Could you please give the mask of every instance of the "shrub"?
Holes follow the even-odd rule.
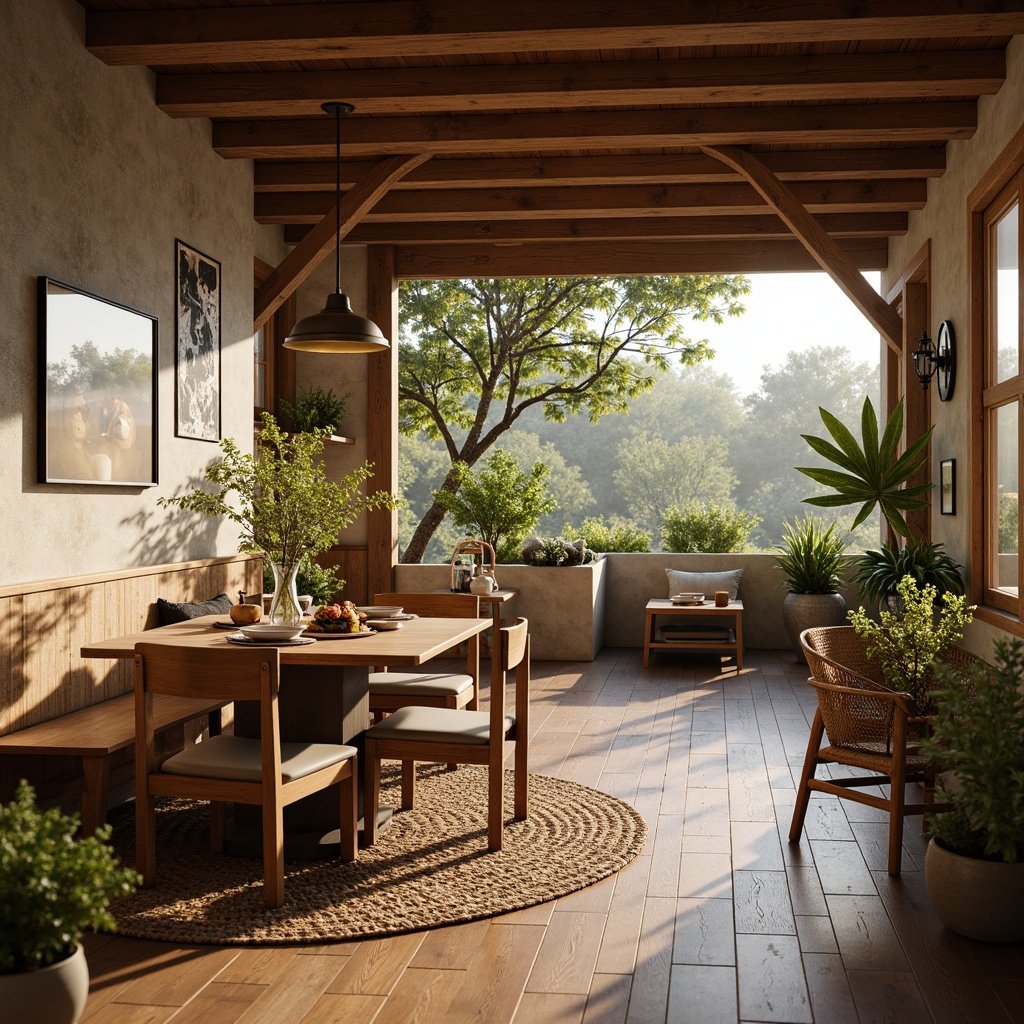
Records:
[[[574,541],[561,537],[547,539],[535,537],[524,542],[521,552],[523,562],[530,565],[543,566],[580,565],[593,561],[594,553],[587,548],[586,543],[582,539]]]
[[[716,503],[690,502],[683,506],[669,508],[664,514],[661,525],[662,549],[669,552],[692,553],[697,552],[710,553],[743,551],[747,545],[751,533],[762,520],[755,515],[721,506]]]
[[[777,566],[786,576],[785,585],[791,593],[806,594],[837,594],[841,584],[841,571],[844,549],[844,538],[835,532],[835,523],[825,526],[823,519],[808,515],[791,523],[785,523],[783,543],[778,549]]]
[[[564,537],[569,540],[584,540],[588,549],[597,552],[648,552],[652,541],[652,534],[633,523],[613,516],[607,525],[603,517],[585,518],[579,531],[567,523],[564,530]]]
[[[16,799],[0,811],[0,974],[19,973],[47,966],[69,957],[78,946],[85,928],[113,931],[116,925],[109,909],[110,897],[130,895],[140,879],[135,870],[121,868],[112,848],[107,845],[111,827],[103,826],[91,837],[75,839],[78,816],[65,816],[59,809],[39,810],[33,788],[23,780],[17,790]]]

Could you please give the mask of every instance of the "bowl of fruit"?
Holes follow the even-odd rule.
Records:
[[[311,622],[304,628],[307,634],[353,634],[374,632],[365,623],[366,615],[359,612],[353,602],[347,600],[339,604],[323,605],[314,612]]]

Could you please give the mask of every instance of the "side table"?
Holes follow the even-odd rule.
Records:
[[[643,652],[643,667],[648,668],[652,650],[730,650],[734,652],[737,672],[742,669],[743,650],[742,631],[743,602],[738,600],[731,600],[727,606],[717,607],[711,602],[695,605],[685,605],[673,604],[671,599],[655,599],[648,600],[646,607],[645,633]],[[734,628],[730,638],[705,638],[662,640],[656,639],[656,617],[695,618],[723,617],[731,617],[734,621]]]

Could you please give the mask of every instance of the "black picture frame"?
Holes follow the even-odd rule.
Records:
[[[158,483],[158,360],[159,320],[153,315],[45,275],[38,279],[38,478],[40,483],[148,487]]]
[[[940,493],[940,515],[956,515],[956,460],[951,458],[940,461],[939,489]]]
[[[175,356],[175,436],[216,443],[221,438],[221,263],[177,238],[175,244],[175,305],[176,313]]]

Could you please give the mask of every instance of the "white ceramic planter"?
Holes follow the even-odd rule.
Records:
[[[927,849],[925,864],[925,880],[928,893],[936,913],[948,928],[969,938],[996,943],[1012,943],[1024,940],[1024,863],[993,862],[966,857],[947,851],[932,838]]]
[[[0,1016],[4,1020],[42,1024],[75,1024],[84,1009],[89,990],[89,975],[83,946],[79,945],[71,957],[40,970],[10,975],[0,975]]]

